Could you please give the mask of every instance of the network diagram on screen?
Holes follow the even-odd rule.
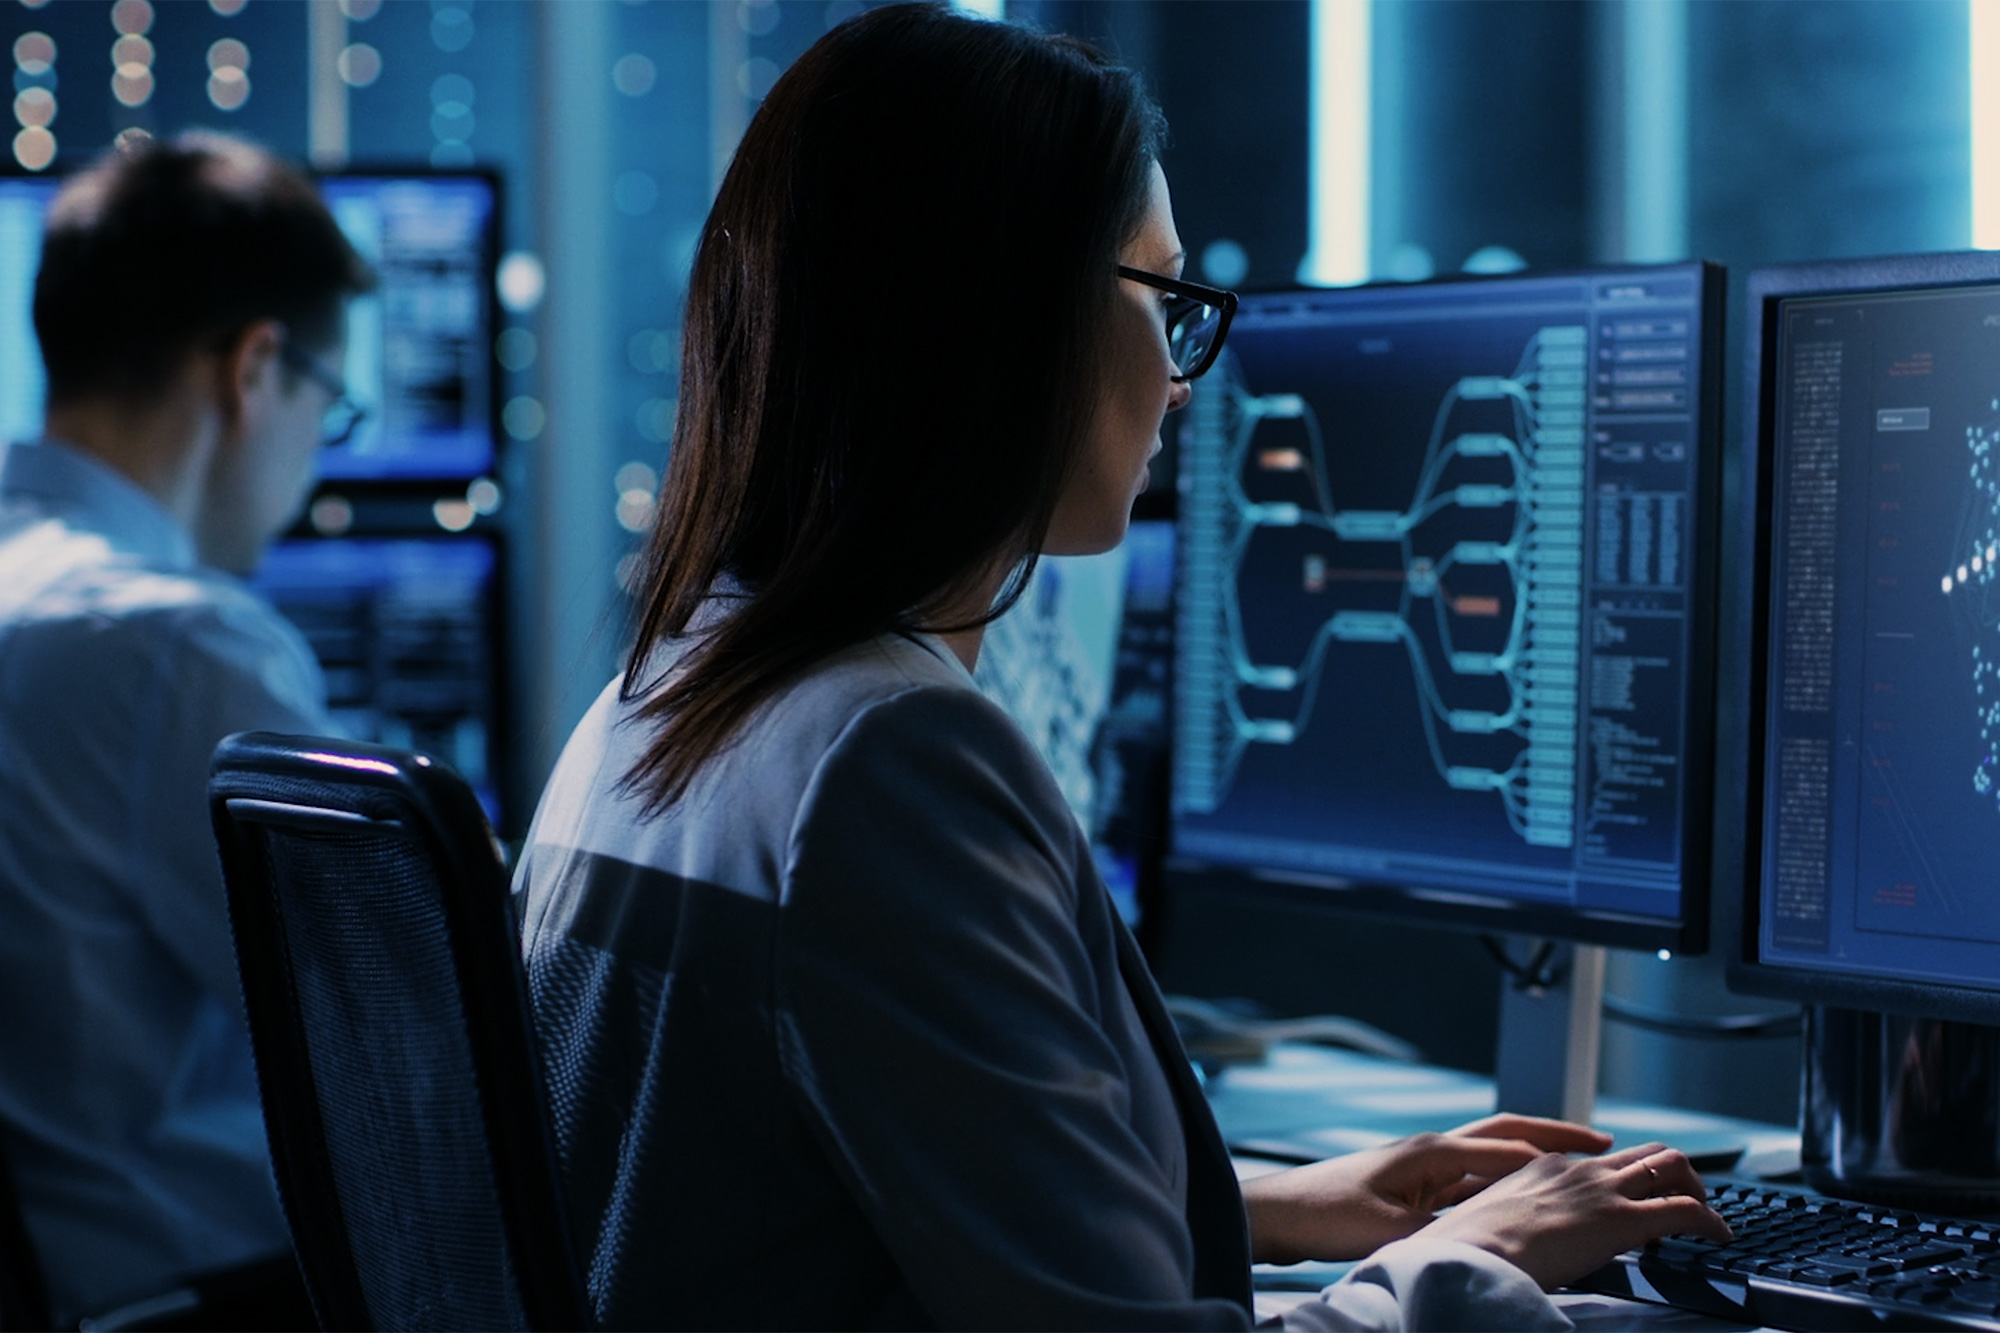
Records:
[[[1183,566],[1178,627],[1174,795],[1176,851],[1227,862],[1674,915],[1679,883],[1700,384],[1698,280],[1685,270],[1639,278],[1520,279],[1504,284],[1274,295],[1245,301],[1220,368],[1199,388],[1180,435]]]

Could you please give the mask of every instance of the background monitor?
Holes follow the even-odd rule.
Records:
[[[1750,457],[1758,462],[1753,525],[1740,538],[1754,658],[1744,934],[1731,962],[1731,987],[1851,1008],[1993,1024],[2000,1016],[2000,571],[2000,255],[1904,257],[1759,270],[1751,276]]]
[[[45,401],[45,379],[32,322],[33,287],[39,263],[44,215],[61,182],[43,177],[0,177],[0,440],[16,441],[37,438],[42,430]]]
[[[1291,896],[1331,907],[1594,943],[1693,950],[1704,945],[1709,867],[1721,271],[1692,265],[1246,296],[1222,357],[1179,420],[1180,556],[1169,887]]]
[[[350,306],[345,374],[350,394],[370,412],[349,443],[323,454],[321,476],[330,481],[409,481],[470,480],[494,468],[497,378],[493,358],[497,331],[494,284],[499,232],[497,181],[487,174],[356,174],[328,175],[319,181],[327,203],[346,235],[378,274],[379,287]]]
[[[302,631],[325,672],[332,720],[351,738],[428,752],[457,770],[475,790],[496,828],[510,830],[501,799],[501,687],[496,677],[501,559],[498,544],[487,535],[288,539],[273,546],[250,582]]]
[[[1026,593],[1012,610],[987,628],[975,675],[977,685],[1019,723],[1046,762],[1090,840],[1094,859],[1126,922],[1138,927],[1153,895],[1164,828],[1168,693],[1171,662],[1174,528],[1170,519],[1134,520],[1122,545],[1100,556],[1041,558]]]
[[[344,379],[368,416],[349,442],[320,456],[321,477],[342,483],[464,481],[487,474],[495,467],[497,376],[493,367],[496,319],[493,277],[498,256],[498,187],[494,177],[480,173],[361,173],[323,177],[320,183],[330,209],[350,241],[378,272],[379,287],[350,305]],[[23,440],[40,434],[46,389],[32,323],[32,296],[44,215],[61,182],[47,177],[0,177],[0,437]]]

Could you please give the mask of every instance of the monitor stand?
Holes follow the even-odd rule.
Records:
[[[1747,1143],[1742,1133],[1708,1124],[1690,1125],[1684,1112],[1631,1102],[1598,1107],[1596,1101],[1606,957],[1603,947],[1561,944],[1545,946],[1529,940],[1530,965],[1503,976],[1495,1081],[1497,1111],[1552,1117],[1594,1126],[1613,1134],[1615,1148],[1650,1142],[1665,1143],[1684,1151],[1698,1172],[1727,1171],[1741,1159]]]
[[[1801,1159],[1807,1183],[1827,1193],[1872,1202],[1949,1213],[2000,1213],[2000,1028],[1811,1005],[1806,1012]]]
[[[1530,975],[1503,973],[1496,1066],[1496,1110],[1589,1123],[1593,1110],[1598,1073],[1605,952],[1602,947],[1559,943],[1543,947],[1528,941],[1534,961]]]

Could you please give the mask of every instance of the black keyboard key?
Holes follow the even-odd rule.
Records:
[[[1905,1270],[1933,1267],[1946,1261],[1964,1257],[1966,1251],[1957,1247],[1939,1244],[1907,1251],[1895,1256],[1896,1262]]]
[[[2000,1283],[1988,1282],[1967,1282],[1950,1291],[1943,1303],[1950,1308],[1988,1313],[2000,1310]]]
[[[1812,1255],[1809,1262],[1817,1268],[1829,1271],[1842,1271],[1854,1276],[1885,1276],[1899,1272],[1900,1266],[1896,1262],[1886,1259],[1830,1253]]]
[[[1832,1287],[1855,1281],[1860,1274],[1850,1269],[1838,1269],[1824,1266],[1806,1265],[1790,1275],[1790,1280],[1820,1287]]]

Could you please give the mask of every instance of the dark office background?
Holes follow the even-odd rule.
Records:
[[[0,35],[14,55],[16,169],[63,169],[103,149],[121,131],[224,127],[327,165],[490,165],[504,174],[506,271],[504,525],[513,544],[515,802],[529,801],[568,727],[613,670],[623,622],[622,564],[646,526],[674,407],[678,314],[695,233],[735,137],[778,72],[828,26],[860,8],[853,0],[208,0],[0,0]],[[1767,262],[1960,247],[1969,242],[1969,86],[1965,3],[1640,0],[1646,11],[1611,0],[1374,0],[1370,257],[1376,274],[1403,278],[1520,261],[1537,268],[1676,256],[1645,251],[1662,243],[1745,270]],[[1303,0],[1012,0],[1008,16],[1097,39],[1147,76],[1173,126],[1165,162],[1192,268],[1248,288],[1294,281],[1308,242],[1309,5]],[[1167,914],[1157,957],[1169,988],[1251,998],[1282,1012],[1339,1010],[1396,1030],[1447,1064],[1490,1067],[1498,975],[1474,939],[1454,934],[1188,898]],[[1720,1051],[1687,1039],[1614,1032],[1606,1042],[1606,1090],[1789,1120],[1795,1097],[1795,1045],[1777,1039]],[[1713,961],[1625,956],[1613,965],[1613,990],[1661,1007],[1708,1014],[1752,1006],[1722,993]],[[1673,94],[1665,218],[1632,191],[1636,84],[1665,79]]]

